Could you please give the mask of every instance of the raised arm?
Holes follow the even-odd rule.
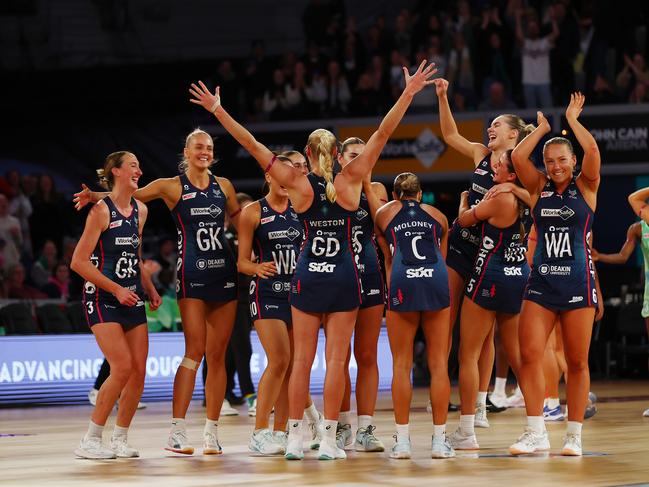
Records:
[[[388,202],[387,192],[384,185],[378,182],[370,182],[371,174],[368,174],[366,178],[363,181],[363,190],[367,198],[371,217],[374,219],[379,208]]]
[[[518,144],[512,152],[511,157],[517,177],[531,196],[533,201],[538,194],[545,183],[546,177],[543,173],[536,168],[530,159],[530,157],[535,148],[546,134],[550,132],[550,127],[549,123],[541,111],[537,111],[537,127]]]
[[[638,190],[633,193],[628,197],[628,201],[632,208],[635,213],[643,220],[649,224],[649,208],[647,204],[647,200],[649,197],[649,187]]]
[[[397,127],[415,95],[425,87],[434,82],[428,79],[437,72],[434,63],[428,64],[424,59],[412,77],[409,73],[407,68],[403,67],[406,85],[400,97],[383,119],[378,128],[369,139],[362,153],[355,158],[343,168],[342,173],[348,176],[351,181],[362,181],[366,174],[371,171],[378,159],[387,141]]]
[[[258,163],[261,169],[266,172],[271,172],[272,176],[283,186],[290,189],[295,189],[305,177],[299,171],[286,164],[275,164],[276,156],[264,145],[257,141],[249,131],[230,116],[222,106],[220,99],[220,88],[216,87],[215,92],[211,93],[203,82],[199,81],[197,86],[193,82],[189,91],[193,97],[190,102],[201,106],[213,114],[228,132]]]
[[[253,262],[251,258],[252,254],[252,244],[254,232],[259,224],[260,214],[260,206],[257,201],[245,207],[241,212],[238,230],[238,257],[237,266],[240,273],[248,275],[256,275],[263,279],[271,277],[277,273],[274,261],[259,263]]]
[[[599,185],[600,177],[600,168],[601,162],[599,149],[596,140],[588,130],[579,122],[578,118],[583,108],[585,96],[577,91],[576,93],[571,94],[570,103],[566,110],[566,119],[584,153],[581,171],[579,178],[584,180],[583,183],[593,191],[596,191]]]
[[[641,237],[641,224],[638,222],[630,225],[627,231],[626,239],[619,252],[611,254],[606,254],[600,253],[593,249],[593,259],[596,261],[611,264],[623,264],[628,261],[634,250],[638,241]]]
[[[447,93],[449,82],[441,77],[433,80],[439,101],[439,110],[440,124],[444,141],[457,151],[466,156],[471,158],[475,164],[479,163],[489,151],[483,143],[471,142],[464,137],[459,133],[450,108]]]

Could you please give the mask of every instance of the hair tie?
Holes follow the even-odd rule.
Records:
[[[270,171],[274,163],[277,159],[277,156],[275,155],[273,155],[273,157],[270,162],[265,169],[264,172],[267,173]]]
[[[648,204],[644,204],[640,209],[638,212],[638,215],[641,219],[642,217],[642,212],[646,209],[647,205]]]

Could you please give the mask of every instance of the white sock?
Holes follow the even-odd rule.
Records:
[[[397,439],[398,438],[403,437],[407,439],[409,439],[409,423],[407,424],[402,424],[404,425],[396,424]]]
[[[475,415],[460,415],[460,421],[459,426],[461,431],[466,435],[474,435],[475,433],[474,427],[475,419]]]
[[[120,427],[116,424],[113,431],[112,436],[112,438],[122,437],[126,438],[128,434],[129,427]]]
[[[339,417],[337,422],[341,424],[341,425],[345,425],[347,424],[351,425],[351,411],[344,411],[340,412]]]
[[[336,420],[328,420],[326,418],[323,422],[323,431],[324,429],[323,437],[323,441],[327,441],[331,444],[335,444],[336,440],[336,436],[337,426],[339,422]]]
[[[288,429],[289,439],[297,437],[301,442],[302,432],[302,425],[303,421],[301,417],[300,419],[288,419]]]
[[[182,430],[186,430],[186,423],[184,418],[172,418],[172,429],[173,431]]]
[[[494,394],[501,395],[506,395],[506,387],[507,379],[505,376],[504,378],[500,377],[496,377],[495,380],[494,391],[493,389]]]
[[[315,423],[318,421],[319,417],[318,411],[314,403],[312,402],[310,406],[304,409],[304,414],[306,418],[308,423]]]
[[[582,428],[582,423],[575,421],[568,421],[567,424],[566,434],[574,434],[578,436],[581,436]]]
[[[519,385],[518,384],[513,394],[516,395],[521,396],[523,395]]]
[[[477,399],[476,406],[480,407],[481,406],[487,407],[486,406],[487,392],[485,391],[486,392],[479,391],[477,395]]]
[[[358,418],[358,428],[366,428],[371,425],[372,425],[373,421],[373,416],[369,415],[359,415]]]
[[[546,430],[543,416],[527,416],[527,423],[529,428],[536,433],[541,434]]]
[[[86,439],[92,437],[99,438],[101,439],[103,434],[104,426],[105,425],[99,425],[90,420],[89,422],[89,426],[87,432],[85,436]]]
[[[206,418],[206,420],[204,428],[204,433],[210,432],[211,433],[216,433],[218,425],[218,420],[211,420]]]
[[[560,405],[560,401],[559,398],[556,398],[550,397],[548,398],[547,399],[547,407],[550,409],[554,409]]]
[[[434,438],[445,437],[446,429],[446,424],[441,424],[443,425],[433,425],[434,430],[433,434]]]

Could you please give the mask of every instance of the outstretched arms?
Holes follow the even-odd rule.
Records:
[[[641,226],[639,222],[633,223],[635,224],[630,225],[627,231],[626,239],[619,252],[611,254],[603,254],[598,252],[594,249],[592,250],[593,256],[593,260],[609,264],[624,264],[632,254],[638,241],[641,237]]]
[[[518,179],[533,198],[537,195],[545,182],[546,178],[544,174],[535,168],[534,164],[530,161],[530,156],[545,135],[550,132],[550,127],[549,123],[541,111],[537,111],[537,127],[520,142],[513,150],[511,157]]]
[[[588,130],[579,122],[578,118],[583,108],[585,100],[585,96],[578,92],[571,94],[570,103],[566,110],[566,119],[576,138],[583,150],[584,154],[581,170],[580,178],[584,180],[584,184],[589,187],[592,191],[596,191],[599,185],[600,177],[600,169],[601,161],[599,149],[596,140]]]

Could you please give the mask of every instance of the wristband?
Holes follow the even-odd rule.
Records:
[[[638,215],[641,219],[642,217],[642,212],[646,209],[647,205],[648,204],[644,204],[640,209],[638,212]]]
[[[213,115],[217,109],[221,104],[220,101],[220,97],[217,97],[215,102],[210,108],[209,110]]]
[[[270,162],[267,166],[265,170],[263,171],[266,173],[268,173],[271,169],[274,163],[277,159],[277,156],[275,155],[273,155],[273,157]]]
[[[231,219],[237,216],[242,211],[240,207],[238,210],[233,213],[234,214],[229,215],[229,219],[230,217]]]

